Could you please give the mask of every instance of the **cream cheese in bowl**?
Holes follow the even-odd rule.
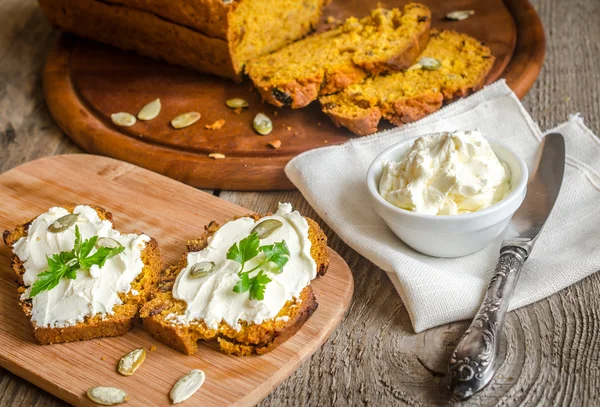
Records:
[[[488,142],[477,129],[473,131],[442,132],[421,137],[416,140],[406,156],[400,161],[390,161],[384,164],[382,176],[379,185],[379,192],[384,199],[397,207],[414,212],[433,215],[453,215],[472,212],[487,208],[503,199],[511,191],[511,173],[507,165],[499,160]]]
[[[504,231],[514,213],[522,203],[526,193],[528,171],[525,162],[509,146],[483,137],[478,130],[464,132],[444,132],[407,140],[392,145],[375,158],[367,173],[367,186],[374,210],[403,242],[421,253],[438,257],[455,257],[467,255],[483,249]]]

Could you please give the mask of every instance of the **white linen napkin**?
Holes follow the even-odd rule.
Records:
[[[304,153],[290,161],[285,170],[287,175],[321,217],[349,246],[387,272],[407,309],[416,332],[450,322],[473,317],[479,306],[498,259],[502,236],[482,251],[466,257],[451,259],[432,258],[418,253],[399,240],[371,208],[365,181],[367,169],[376,156],[387,147],[407,138],[443,131],[480,129],[485,137],[500,140],[512,146],[530,166],[543,134],[503,79],[417,122],[371,136],[353,139],[342,145],[325,147]],[[566,140],[567,155],[565,175],[561,192],[552,214],[523,270],[510,305],[513,309],[535,302],[600,270],[600,140],[586,127],[580,115],[572,115],[567,122],[550,131],[563,133]]]

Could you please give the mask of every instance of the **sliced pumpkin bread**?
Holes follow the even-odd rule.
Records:
[[[319,96],[337,92],[352,84],[363,82],[367,76],[391,72],[410,67],[426,46],[429,38],[431,12],[425,5],[410,2],[403,10],[395,9],[389,10],[381,8],[375,9],[369,16],[359,19],[351,17],[338,27],[326,32],[307,37],[275,52],[250,61],[247,65],[246,71],[265,101],[279,107],[288,106],[299,108],[306,106]]]
[[[245,65],[248,60],[276,50],[302,37],[312,30],[318,22],[323,8],[330,0],[234,0],[230,1],[214,0],[39,0],[40,5],[52,23],[60,29],[127,50],[132,50],[147,56],[212,74],[240,81]]]
[[[255,308],[269,307],[273,298],[282,285],[282,280],[267,284],[263,300],[252,300],[248,292],[237,293],[232,291],[237,275],[233,274],[221,273],[235,263],[224,258],[215,261],[218,269],[213,276],[202,277],[198,280],[190,279],[190,268],[189,259],[196,254],[202,255],[207,250],[223,243],[223,235],[216,234],[222,229],[224,234],[230,233],[232,222],[228,222],[223,227],[212,221],[205,229],[204,235],[187,243],[187,251],[182,257],[179,263],[164,270],[156,296],[143,307],[140,314],[143,319],[143,325],[154,337],[171,347],[186,354],[193,354],[198,350],[198,340],[216,340],[221,351],[235,355],[263,354],[272,350],[292,336],[314,312],[318,305],[312,288],[309,282],[300,290],[299,294],[287,299],[280,308],[273,308],[273,315],[261,321],[251,321],[252,317],[231,321],[216,317],[211,321],[206,318],[190,319],[192,305],[180,298],[174,298],[178,283],[189,287],[193,284],[200,284],[192,289],[190,298],[203,304],[204,310],[216,309],[218,314],[230,315],[232,307],[240,306],[252,313]],[[315,221],[303,217],[308,225],[308,239],[310,243],[310,257],[314,260],[315,275],[324,275],[328,267],[329,259],[326,237]],[[265,216],[255,214],[239,219],[258,225]],[[278,276],[284,276],[297,270],[286,265]],[[227,302],[219,302],[219,296],[226,296]],[[267,273],[273,280],[277,279],[273,273]],[[295,256],[293,247],[290,256]],[[230,276],[235,277],[232,283]]]
[[[406,70],[388,75],[369,78],[362,83],[353,85],[336,94],[319,97],[323,110],[334,122],[338,127],[343,126],[358,135],[368,135],[377,132],[379,122],[383,117],[398,126],[415,121],[441,108],[444,102],[466,96],[470,93],[481,88],[495,60],[489,48],[474,38],[464,34],[449,30],[431,30],[430,41],[414,66]]]
[[[142,304],[152,296],[157,286],[161,265],[159,247],[155,240],[144,235],[121,234],[113,229],[112,214],[101,207],[82,205],[69,205],[62,208],[56,207],[28,222],[17,226],[13,231],[6,230],[3,235],[4,241],[13,251],[11,263],[17,277],[19,302],[32,328],[35,339],[42,344],[48,344],[122,335],[130,330]],[[93,266],[89,270],[77,269],[75,279],[61,278],[55,287],[30,297],[32,286],[40,280],[40,274],[49,269],[47,257],[59,256],[60,251],[70,251],[74,249],[75,229],[80,230],[82,242],[92,237],[90,224],[98,226],[100,238],[104,237],[106,245],[122,245],[123,251],[111,258],[107,258],[103,266]],[[77,221],[62,230],[51,232],[53,223],[66,215],[77,213]],[[88,255],[93,256],[100,248],[98,239]],[[113,305],[110,309],[103,308]]]

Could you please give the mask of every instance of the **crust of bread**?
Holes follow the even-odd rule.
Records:
[[[22,277],[25,271],[22,261],[13,253],[11,257],[11,265],[17,279],[19,303],[32,329],[35,339],[42,345],[57,343],[79,341],[102,337],[120,336],[126,334],[132,327],[141,305],[154,295],[160,276],[160,270],[162,265],[158,243],[152,237],[142,252],[141,256],[144,263],[144,269],[131,285],[140,293],[136,296],[129,294],[120,294],[123,304],[113,307],[113,315],[104,318],[98,315],[86,317],[84,321],[75,325],[62,328],[38,327],[31,320],[32,301],[28,299],[22,300],[21,296],[26,290]],[[27,236],[28,229],[33,220],[17,226],[13,231],[5,230],[3,234],[4,243],[12,249],[15,243],[22,237]],[[95,209],[101,219],[110,221],[114,224],[112,214],[101,207],[89,205]],[[78,204],[70,204],[62,206],[71,213]]]
[[[261,354],[271,351],[294,334],[314,312],[318,306],[312,287],[309,285],[303,289],[299,298],[286,303],[275,319],[258,324],[250,324],[241,320],[242,328],[238,331],[222,321],[217,330],[208,328],[203,321],[187,325],[171,323],[165,319],[170,313],[182,313],[186,308],[186,302],[172,298],[172,291],[175,280],[182,269],[187,266],[187,253],[204,249],[208,243],[208,239],[221,227],[215,221],[205,227],[205,232],[200,238],[188,242],[187,251],[181,258],[178,264],[165,269],[162,274],[157,293],[153,299],[144,305],[140,313],[145,329],[161,342],[185,354],[193,354],[198,350],[198,340],[216,340],[221,351],[232,355],[243,356],[253,354]],[[317,274],[321,276],[326,273],[329,263],[329,255],[326,236],[314,220],[306,218],[309,225],[309,239],[311,243],[311,255],[317,264]],[[264,216],[254,214],[248,216],[258,220]]]

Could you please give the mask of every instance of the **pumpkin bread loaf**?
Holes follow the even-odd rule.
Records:
[[[430,42],[418,60],[424,63],[418,63],[404,71],[384,76],[369,78],[363,83],[350,86],[340,93],[319,98],[323,110],[334,122],[338,127],[343,126],[358,135],[368,135],[377,132],[379,122],[382,117],[399,126],[403,124],[412,122],[440,109],[444,102],[467,96],[471,92],[481,88],[494,62],[490,49],[477,40],[467,35],[448,30],[440,31],[432,30]]]
[[[141,54],[201,71],[240,81],[244,66],[248,60],[276,50],[304,36],[317,25],[323,7],[331,0],[279,0],[275,2],[268,0],[182,0],[178,1],[148,0],[38,0],[41,6],[53,24],[63,30],[127,50],[134,50]]]
[[[366,77],[400,70],[409,67],[426,46],[429,39],[431,12],[426,6],[416,3],[410,3],[404,7],[403,11],[396,9],[389,10],[380,8],[374,10],[369,16],[359,19],[351,17],[340,26],[329,31],[308,37],[275,52],[250,61],[247,65],[246,71],[265,101],[279,107],[288,106],[299,108],[306,106],[320,95],[325,95],[337,92],[352,84],[363,82]]]
[[[140,255],[143,266],[141,271],[130,284],[130,290],[126,293],[118,292],[121,303],[114,306],[111,313],[91,315],[86,316],[83,321],[73,324],[64,324],[60,326],[39,326],[31,320],[35,299],[27,298],[28,286],[24,283],[25,263],[14,253],[17,242],[22,238],[26,238],[34,219],[26,223],[17,226],[14,231],[7,230],[3,233],[4,243],[13,250],[11,265],[17,277],[19,299],[19,303],[30,323],[35,339],[43,345],[57,343],[85,340],[102,337],[108,337],[124,335],[131,329],[140,308],[155,292],[160,275],[161,263],[160,251],[157,242],[150,237]],[[92,206],[101,220],[112,222],[112,214],[101,207]],[[69,213],[73,213],[77,205],[69,205],[64,207]],[[66,301],[65,306],[70,306]],[[78,273],[89,273],[80,271]],[[78,279],[82,276],[78,275]]]
[[[240,320],[240,328],[236,329],[224,321],[219,322],[216,329],[209,327],[205,321],[197,320],[190,323],[181,323],[173,320],[173,316],[180,316],[185,313],[187,305],[185,301],[174,298],[173,289],[179,273],[187,266],[187,253],[201,251],[209,245],[211,238],[221,227],[215,222],[211,222],[205,229],[205,233],[198,239],[187,242],[187,251],[182,257],[178,264],[165,269],[162,274],[157,293],[153,299],[144,305],[140,313],[144,326],[156,339],[169,346],[186,354],[193,354],[198,350],[198,340],[216,340],[221,351],[233,355],[242,356],[267,353],[288,339],[301,328],[305,321],[314,313],[318,306],[311,284],[305,286],[298,297],[287,301],[276,317],[258,324]],[[329,255],[327,247],[327,238],[316,222],[309,218],[305,218],[309,225],[308,238],[311,243],[310,254],[316,264],[317,275],[321,276],[326,273],[329,263]],[[260,220],[262,216],[256,214],[246,216],[256,221]]]

